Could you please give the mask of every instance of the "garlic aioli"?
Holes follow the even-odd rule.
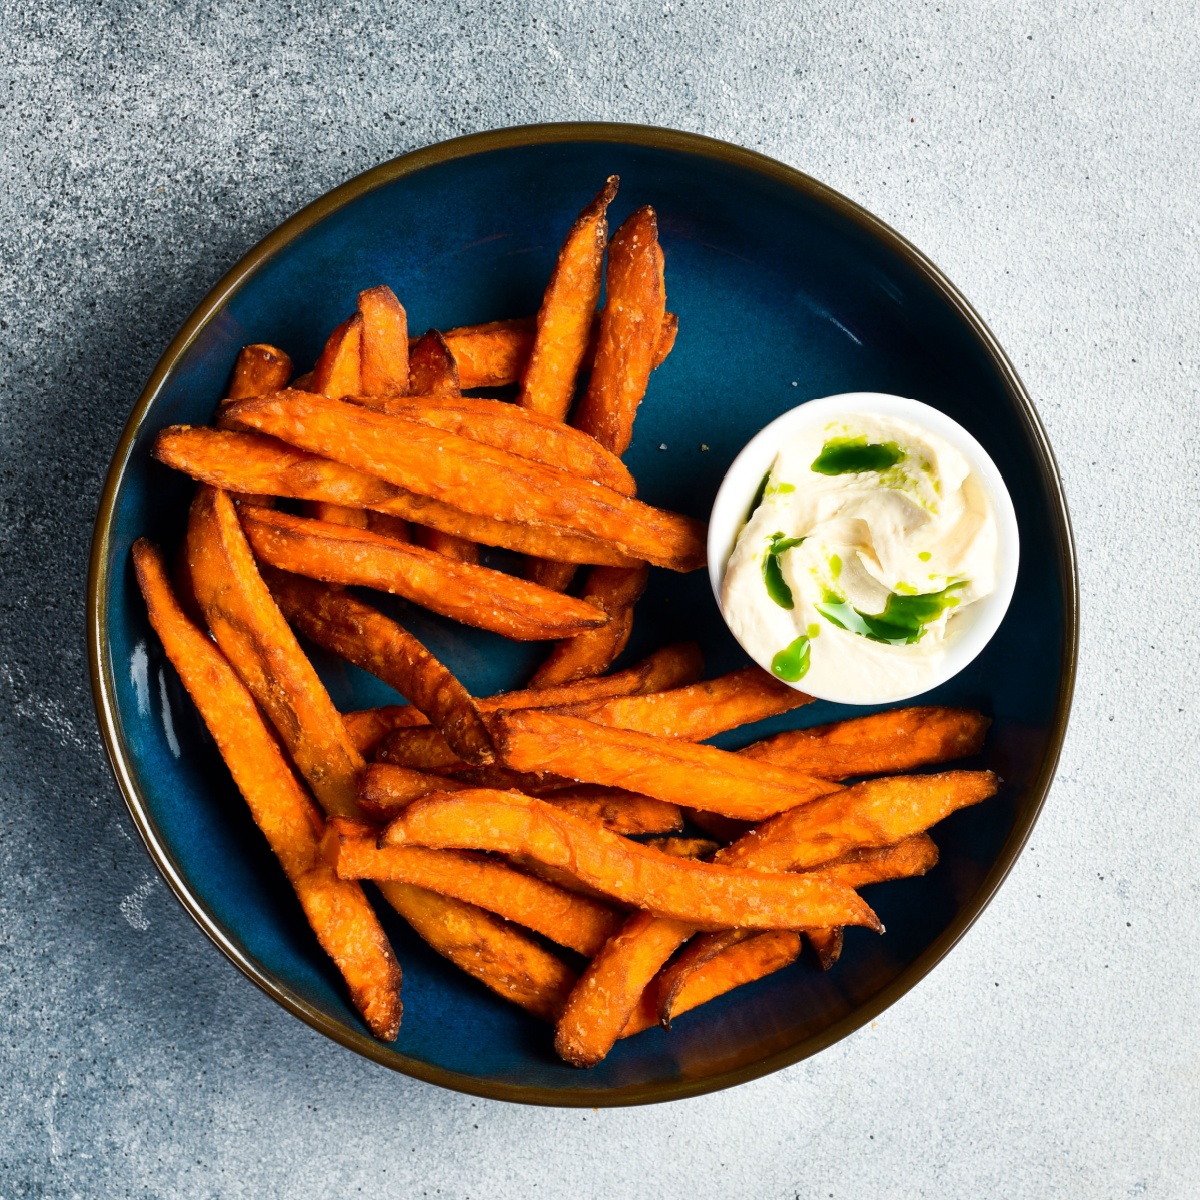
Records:
[[[937,682],[938,668],[961,625],[963,611],[996,588],[997,524],[988,493],[964,456],[945,440],[903,419],[852,413],[794,435],[781,448],[759,490],[727,566],[721,597],[722,612],[733,633],[755,660],[785,681],[840,695],[847,703],[871,703],[903,692],[914,695]]]

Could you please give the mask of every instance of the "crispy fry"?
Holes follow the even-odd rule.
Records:
[[[590,957],[599,951],[621,922],[615,911],[601,903],[520,872],[497,860],[458,851],[405,846],[376,847],[376,826],[334,818],[328,823],[322,845],[323,854],[340,878],[398,882],[416,885],[479,907],[534,930],[553,941]]]
[[[294,775],[252,697],[219,648],[184,613],[172,593],[160,551],[142,538],[132,548],[136,573],[155,631],[198,709],[251,812],[296,891],[314,932],[345,978],[354,1002],[375,1035],[388,1042],[397,1036],[400,1020],[400,970],[376,916],[358,884],[337,879],[321,860],[317,849],[325,821]]]
[[[264,432],[377,476],[399,487],[422,494],[463,510],[503,521],[555,529],[604,541],[630,557],[680,571],[695,569],[705,563],[704,523],[653,507],[563,470],[523,458],[469,439],[363,406],[287,390],[270,397],[235,402],[226,409],[222,419],[225,426]]]
[[[976,754],[980,751],[991,719],[971,710],[930,706],[896,709],[815,728],[785,732],[746,747],[741,753],[755,759],[798,768],[826,778],[839,779],[851,776],[901,772]]]
[[[401,693],[437,727],[460,758],[474,764],[491,763],[495,757],[488,732],[472,697],[454,675],[402,626],[346,591],[266,567],[263,576],[288,622],[312,641],[378,677]]]
[[[456,397],[462,395],[458,370],[454,356],[441,333],[431,328],[409,348],[409,374],[407,391],[410,395],[425,397]]]
[[[693,643],[676,643],[660,649],[646,659],[620,672],[560,687],[502,693],[476,701],[482,712],[494,712],[500,708],[513,709],[577,703],[620,695],[628,695],[664,690],[685,685],[695,680],[703,669],[698,647]],[[361,754],[372,754],[384,736],[393,729],[428,723],[423,715],[409,706],[384,706],[345,714],[344,719]]]
[[[595,198],[585,207],[567,234],[549,281],[537,319],[537,327],[529,358],[522,374],[519,404],[562,420],[566,418],[572,400],[579,369],[587,349],[593,316],[601,290],[601,273],[607,235],[606,210],[617,192],[618,178],[611,175]]]
[[[684,817],[721,843],[729,843],[735,841],[753,828],[753,823],[729,818],[717,813],[711,813],[688,807],[682,807]]]
[[[835,792],[766,822],[717,855],[717,862],[771,871],[794,871],[817,867],[861,847],[891,846],[924,831],[958,809],[975,804],[997,793],[999,780],[991,771],[952,771],[929,775],[897,776],[871,780]]]
[[[516,793],[481,789],[416,799],[387,826],[380,845],[427,845],[436,848],[475,849],[530,856],[569,873],[586,885],[613,897],[619,902],[702,927],[802,928],[857,923],[880,929],[877,917],[852,891],[813,875],[768,874],[673,858],[637,844],[541,800]],[[831,912],[845,913],[847,919],[827,919]]]
[[[313,371],[309,371],[295,376],[287,385],[298,390],[308,391],[312,390]]]
[[[615,833],[629,835],[673,833],[683,828],[683,820],[678,806],[615,788],[599,787],[595,785],[576,785],[547,792],[540,797],[554,806],[597,823]],[[666,854],[672,852],[662,846],[655,846]],[[668,841],[681,841],[687,839],[661,839]]]
[[[375,750],[376,761],[421,771],[448,771],[468,765],[452,749],[438,730],[427,725],[398,727],[383,736]]]
[[[583,678],[603,674],[626,646],[632,629],[633,607],[644,591],[650,569],[644,564],[634,568],[598,568],[590,571],[582,596],[608,613],[610,620],[602,629],[558,644],[530,681],[530,687],[539,688],[574,682]]]
[[[358,315],[361,320],[361,385],[352,393],[379,396],[403,394],[407,390],[409,378],[409,352],[406,312],[389,287],[379,286],[358,293]],[[324,392],[325,388],[318,386],[315,390]]]
[[[384,763],[369,763],[359,780],[359,805],[365,814],[375,820],[386,821],[391,819],[413,800],[425,795],[440,791],[468,790],[472,785],[452,778]]]
[[[428,527],[419,525],[414,528],[414,540],[417,545],[457,562],[478,566],[480,557],[477,545],[469,540]]]
[[[261,578],[228,494],[202,485],[193,501],[187,538],[188,560],[196,597],[218,645],[275,726],[292,757],[327,814],[358,817],[357,776],[364,765],[326,691]],[[243,515],[270,511],[249,509]]]
[[[202,482],[227,490],[330,502],[369,509],[368,528],[399,540],[411,540],[380,526],[379,519],[402,521],[413,520],[475,541],[533,554],[548,554],[573,561],[633,565],[631,560],[609,545],[584,536],[502,522],[458,510],[426,497],[411,493],[341,464],[300,450],[271,437],[201,427],[175,426],[163,430],[156,439],[154,457]]]
[[[315,520],[345,526],[350,528],[367,529],[370,524],[367,510],[335,504],[324,501],[305,501],[302,508],[304,515]]]
[[[503,320],[448,330],[444,335],[457,363],[462,388],[500,387],[518,382],[531,352],[537,320],[535,316]],[[678,316],[666,312],[657,345],[654,366],[659,366],[671,352],[677,335]],[[591,336],[581,369],[591,370],[600,318],[598,313],[593,316]],[[410,348],[417,340],[410,339]],[[294,386],[303,387],[298,381]]]
[[[542,1019],[552,1022],[556,1020],[576,979],[574,972],[527,933],[478,907],[412,885],[385,881],[377,885],[384,897],[434,950],[503,998],[521,1006]]]
[[[422,548],[394,541],[369,532],[310,520],[268,510],[251,509],[243,512],[245,532],[259,557],[278,569],[332,583],[367,586],[397,594],[450,618],[518,640],[534,640],[559,637],[598,626],[607,618],[587,602],[556,594],[490,568],[455,562]]]
[[[471,439],[529,460],[559,468],[628,496],[635,495],[636,485],[627,467],[616,457],[579,430],[536,412],[500,400],[457,396],[432,399],[424,394],[381,400],[360,397],[360,403],[381,412]]]
[[[775,972],[795,962],[801,951],[800,934],[790,931],[776,930],[733,941],[685,976],[672,991],[665,1005],[659,992],[659,1013],[664,1024],[669,1025],[673,1018],[725,993]],[[673,964],[663,975],[663,979],[679,964]],[[627,1028],[622,1037],[638,1030]]]
[[[706,746],[595,725],[591,722],[536,710],[497,713],[490,727],[500,763],[518,770],[546,770],[588,782],[620,787],[678,804],[685,804],[739,819],[760,820],[838,789],[838,784]]]
[[[634,730],[664,738],[676,738],[686,741],[702,741],[724,731],[786,712],[811,702],[811,697],[792,689],[758,667],[752,666],[723,676],[671,691],[576,704],[555,711],[612,727]]]
[[[601,314],[595,361],[587,388],[574,419],[575,425],[620,456],[630,444],[635,413],[644,395],[654,363],[665,314],[665,292],[662,251],[658,243],[656,217],[653,208],[643,207],[634,212],[616,232],[608,249],[605,307]]]
[[[820,965],[823,970],[829,970],[840,958],[844,943],[844,930],[840,926],[826,929],[806,931],[806,935],[809,939],[816,954]]]
[[[558,591],[566,591],[574,579],[579,564],[534,558],[527,561],[525,574],[528,579],[542,586]]]
[[[568,998],[556,1028],[555,1049],[564,1060],[578,1067],[593,1067],[605,1057],[627,1024],[647,986],[678,945],[678,930],[690,928],[678,922],[656,918],[648,912],[640,911],[633,914],[590,963]]]
[[[452,329],[445,333],[445,340],[455,360],[462,388],[497,387],[518,382],[532,347],[537,323],[536,316],[503,320]]]
[[[236,400],[273,393],[286,387],[292,373],[292,361],[284,351],[268,344],[251,344],[243,347],[239,352],[227,391],[227,400]]]
[[[670,1028],[675,996],[691,976],[702,969],[715,958],[748,939],[760,935],[756,931],[748,929],[733,929],[702,933],[690,939],[681,954],[660,972],[649,991],[654,995],[657,1018],[665,1027]]]
[[[361,369],[363,320],[358,313],[336,327],[330,336],[312,372],[312,387],[314,392],[334,398],[358,394],[363,391]]]
[[[720,843],[710,839],[687,837],[650,837],[643,844],[672,856],[699,859],[708,858],[720,848]]]

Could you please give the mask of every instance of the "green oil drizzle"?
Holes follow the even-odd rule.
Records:
[[[890,594],[882,614],[865,614],[838,596],[826,592],[823,601],[815,605],[818,612],[835,626],[884,644],[903,645],[916,643],[922,635],[926,626],[939,618],[944,611],[959,604],[959,597],[951,594],[967,585],[964,580],[949,585],[941,591],[919,595]]]
[[[781,532],[776,532],[769,537],[762,568],[765,586],[772,600],[781,607],[790,610],[794,608],[794,601],[791,589],[784,579],[779,561],[780,554],[801,544],[805,538],[788,538]]]
[[[917,556],[920,561],[925,562],[930,561],[932,554],[928,551],[921,551]]]
[[[762,502],[770,479],[770,470],[763,477],[755,493],[746,517],[746,522],[748,523]]]
[[[810,665],[810,638],[802,634],[772,658],[771,672],[785,682],[796,682],[806,674]]]
[[[830,476],[844,474],[886,470],[894,466],[905,458],[905,451],[895,442],[869,443],[864,436],[836,438],[826,441],[820,454],[811,465],[811,471]]]

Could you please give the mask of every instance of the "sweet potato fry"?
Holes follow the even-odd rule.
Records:
[[[633,566],[632,561],[609,545],[587,537],[502,522],[458,510],[427,497],[411,493],[349,467],[298,449],[271,437],[202,427],[172,426],[159,433],[153,454],[162,462],[223,490],[323,501],[371,510],[367,528],[398,540],[412,540],[380,525],[380,519],[402,521],[413,520],[481,543],[533,554],[546,554],[573,561]]]
[[[811,702],[811,697],[792,689],[758,667],[751,666],[720,677],[666,692],[582,703],[554,709],[565,715],[580,717],[602,725],[687,741],[702,741],[724,731],[786,712]]]
[[[462,388],[500,387],[518,382],[530,354],[536,328],[536,316],[503,320],[448,330],[444,335],[457,363]],[[656,369],[673,349],[678,329],[678,316],[666,312],[658,341],[654,364]],[[581,369],[591,370],[599,322],[597,313],[593,316],[591,336]],[[411,347],[417,339],[410,339]]]
[[[607,235],[606,209],[616,194],[619,179],[612,175],[594,199],[584,208],[567,235],[550,278],[538,315],[535,338],[522,375],[519,404],[564,421],[571,404],[579,370],[587,349],[593,316],[601,289],[601,273]]]
[[[557,1018],[576,979],[574,972],[527,933],[478,907],[413,885],[383,881],[377,885],[386,900],[436,952],[500,996],[553,1023]]]
[[[816,954],[820,965],[823,970],[829,970],[840,958],[844,942],[844,932],[841,926],[826,929],[806,931],[806,935],[809,939]]]
[[[218,645],[275,726],[291,756],[327,814],[358,817],[357,776],[365,764],[351,742],[341,718],[259,574],[233,504],[227,493],[202,485],[192,503],[187,539],[188,559],[195,595]],[[248,508],[243,515],[270,512]]]
[[[527,561],[525,575],[530,581],[556,591],[566,591],[574,579],[579,564],[534,558]]]
[[[615,833],[629,835],[673,833],[683,828],[683,820],[678,806],[620,789],[586,785],[576,785],[543,793],[540,797],[556,807],[599,824]],[[655,847],[666,853],[672,852],[659,845]]]
[[[611,620],[594,635],[583,635],[558,644],[530,681],[530,687],[541,688],[568,683],[604,673],[625,648],[632,630],[633,608],[645,589],[650,569],[644,563],[641,567],[625,568],[600,567],[589,572],[582,597],[607,613]]]
[[[625,904],[701,927],[803,928],[856,923],[879,929],[879,922],[866,904],[850,890],[813,875],[769,874],[668,857],[538,799],[515,793],[481,789],[416,799],[387,827],[379,844],[486,850],[513,855],[526,855],[567,872],[585,884]],[[827,919],[832,912],[845,913],[848,919]]]
[[[358,313],[336,328],[330,336],[312,372],[312,387],[314,392],[333,398],[359,394],[363,391],[361,371],[363,321]]]
[[[653,368],[665,312],[665,292],[662,251],[658,243],[656,217],[653,208],[643,207],[634,212],[620,227],[609,245],[605,304],[601,314],[595,361],[587,387],[574,419],[575,425],[620,456],[630,444],[635,413],[644,395]]]
[[[438,728],[457,755],[468,763],[485,764],[495,760],[490,736],[472,697],[449,669],[431,654],[422,643],[399,624],[346,591],[266,567],[263,576],[288,623],[315,643],[373,674],[400,692]]]
[[[584,702],[613,696],[638,694],[675,688],[694,681],[702,671],[702,662],[698,647],[693,643],[675,643],[661,649],[640,662],[620,672],[556,688],[532,689],[504,693],[477,700],[481,712]],[[373,753],[384,736],[393,729],[427,724],[425,716],[410,706],[386,706],[344,714],[344,719],[361,753],[367,755]]]
[[[689,978],[717,957],[744,941],[760,935],[758,931],[747,929],[730,929],[698,934],[690,939],[680,955],[660,971],[650,991],[654,992],[658,1019],[665,1027],[670,1028],[674,997]]]
[[[472,785],[447,776],[428,773],[384,763],[374,763],[367,766],[359,780],[359,804],[363,812],[372,819],[380,821],[390,820],[412,801],[424,795],[440,791],[468,790]]]
[[[760,820],[838,789],[838,785],[796,771],[749,759],[716,748],[596,725],[591,722],[536,710],[498,712],[490,727],[500,763],[518,770],[546,770],[583,781],[621,787],[673,803],[685,804],[739,819]]]
[[[366,509],[366,528],[372,532],[396,541],[405,542],[413,542],[413,528],[410,522],[402,518],[385,513]]]
[[[790,931],[777,930],[737,939],[726,945],[682,978],[665,1001],[659,992],[659,1011],[662,1022],[668,1026],[673,1018],[725,993],[775,972],[795,962],[801,951],[800,934]],[[673,964],[663,975],[664,980],[679,964]],[[637,1030],[627,1030],[623,1036]]]
[[[454,356],[441,333],[431,328],[409,348],[409,363],[408,394],[423,397],[456,397],[462,395],[458,370]]]
[[[303,514],[315,520],[345,526],[350,528],[367,529],[370,524],[367,510],[345,506],[324,501],[306,501],[303,505]]]
[[[682,812],[686,819],[723,844],[734,842],[753,828],[753,822],[742,821],[684,806]]]
[[[901,772],[976,754],[980,751],[991,719],[971,710],[931,706],[901,708],[814,728],[784,732],[745,748],[741,753],[747,757],[797,768],[825,778],[840,779],[852,776]]]
[[[532,348],[537,321],[535,317],[524,317],[455,328],[444,333],[445,340],[455,360],[462,388],[497,387],[518,382]]]
[[[361,322],[361,386],[343,394],[362,394],[377,396],[402,394],[407,390],[409,379],[409,352],[406,312],[389,287],[379,286],[358,293],[358,316]],[[318,386],[314,389],[325,393],[325,388]]]
[[[413,531],[415,544],[457,562],[478,566],[480,557],[477,545],[469,540],[425,526],[416,526]]]
[[[382,737],[375,750],[376,761],[425,772],[442,772],[451,771],[467,765],[452,749],[438,730],[428,725],[397,727]]]
[[[488,568],[453,561],[423,548],[393,541],[370,532],[310,520],[268,510],[250,509],[243,513],[245,530],[257,556],[278,569],[332,583],[367,586],[397,594],[450,618],[518,640],[535,640],[566,636],[603,624],[606,615],[586,602],[541,589],[525,581]]]
[[[520,872],[498,860],[453,850],[437,850],[408,846],[376,847],[376,826],[333,818],[327,825],[322,845],[323,855],[341,879],[365,879],[413,884],[474,905],[534,930],[553,941],[590,957],[598,952],[621,923],[617,914],[608,906]]]
[[[710,839],[702,838],[669,836],[648,838],[643,844],[666,854],[678,857],[704,859],[711,857],[720,847],[720,843]]]
[[[893,845],[927,829],[958,809],[969,806],[995,795],[1000,780],[990,771],[952,771],[935,774],[898,776],[870,780],[836,792],[769,820],[717,855],[717,862],[769,871],[801,871],[827,863],[855,849]]]
[[[561,1058],[578,1067],[593,1067],[606,1056],[628,1022],[647,986],[678,945],[678,929],[690,929],[679,922],[657,918],[648,912],[640,911],[633,914],[590,963],[568,997],[556,1029],[555,1048]]]
[[[523,458],[479,442],[363,406],[287,390],[270,397],[234,402],[222,413],[225,426],[266,433],[457,508],[507,522],[549,528],[605,541],[629,557],[681,571],[696,569],[705,562],[704,523],[653,507],[563,470]]]
[[[557,467],[628,496],[635,495],[636,486],[631,473],[619,458],[605,450],[589,436],[570,426],[536,412],[499,400],[460,396],[434,397],[415,395],[406,397],[379,400],[362,398],[358,401],[368,408],[471,439],[529,460]]]
[[[292,375],[292,361],[284,351],[268,344],[251,344],[243,347],[239,352],[227,391],[227,400],[237,400],[270,394],[286,387]]]
[[[358,884],[337,879],[320,858],[319,845],[324,819],[294,775],[253,698],[218,647],[186,615],[172,594],[162,555],[142,538],[133,547],[135,570],[155,631],[198,709],[251,812],[295,890],[323,949],[332,957],[347,982],[353,1001],[376,1036],[389,1042],[397,1036],[400,1020],[400,969],[375,914]]]

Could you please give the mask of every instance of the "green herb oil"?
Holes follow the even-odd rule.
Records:
[[[772,659],[771,670],[774,675],[786,682],[796,682],[806,674],[810,665],[810,638],[802,635],[798,637],[783,650],[777,653]]]
[[[791,589],[784,579],[779,561],[779,554],[801,544],[805,538],[786,538],[781,531],[770,535],[762,566],[764,582],[768,593],[773,601],[781,607],[790,610],[794,608],[794,601]]]
[[[820,454],[811,465],[811,471],[831,476],[849,473],[881,472],[894,466],[906,457],[904,450],[895,442],[869,443],[865,437],[831,439],[826,441]]]
[[[952,584],[941,591],[919,595],[890,594],[882,614],[865,614],[840,597],[827,592],[822,602],[815,605],[818,612],[835,626],[884,644],[903,645],[916,643],[923,634],[926,626],[939,618],[944,611],[959,604],[959,598],[952,593],[966,586],[965,581]]]

